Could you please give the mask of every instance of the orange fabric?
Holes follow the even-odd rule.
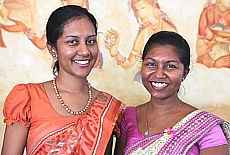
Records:
[[[54,110],[47,97],[44,88],[42,84],[19,84],[14,87],[7,97],[4,106],[3,113],[5,117],[4,122],[10,126],[13,122],[19,122],[24,126],[30,126],[27,143],[27,154],[47,154],[52,151],[55,154],[75,154],[88,155],[92,154],[99,155],[104,154],[108,142],[113,132],[115,132],[118,137],[120,134],[120,127],[121,117],[123,113],[123,104],[118,100],[114,98],[110,95],[104,92],[100,92],[89,109],[85,114],[73,116],[65,117],[59,114]]]

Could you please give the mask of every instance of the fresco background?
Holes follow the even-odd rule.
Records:
[[[117,65],[116,61],[110,56],[109,52],[104,45],[105,34],[108,29],[113,28],[117,30],[121,35],[119,50],[122,55],[127,56],[132,49],[133,43],[138,32],[138,24],[131,9],[127,0],[89,0],[89,11],[94,14],[98,21],[99,25],[99,37],[100,49],[103,59],[103,64],[101,68],[94,68],[88,79],[93,86],[101,90],[109,92],[122,101],[127,105],[137,105],[149,100],[149,95],[141,84],[133,80],[133,78],[140,67],[140,63],[136,63],[131,69],[125,69]],[[230,80],[230,68],[208,68],[201,64],[194,62],[197,56],[196,51],[197,30],[200,14],[207,0],[175,0],[171,1],[165,0],[158,0],[159,5],[170,18],[176,26],[178,31],[190,44],[192,57],[191,64],[191,72],[182,84],[182,88],[180,92],[180,96],[182,100],[201,109],[211,112],[229,121],[230,121]],[[52,79],[53,77],[51,67],[52,59],[47,50],[43,47],[38,48],[33,44],[23,32],[9,32],[3,29],[0,25],[2,37],[6,47],[0,47],[0,110],[2,111],[4,101],[7,95],[14,85],[19,83],[40,82]],[[28,8],[22,8],[16,5],[14,11],[10,9],[10,16],[23,22],[38,37],[42,37],[45,29],[45,24],[51,12],[62,4],[60,0],[45,1],[41,0],[15,0],[15,2],[28,2]],[[5,16],[9,13],[9,11],[3,4],[4,0],[0,0],[0,24],[5,24],[11,25],[13,22],[5,20]],[[1,111],[0,116],[0,136],[3,137],[4,129],[3,116]],[[0,144],[0,149],[2,144],[2,138]]]

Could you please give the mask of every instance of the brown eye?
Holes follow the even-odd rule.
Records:
[[[169,69],[177,68],[175,65],[171,64],[167,64],[165,67]]]
[[[95,40],[88,40],[87,43],[89,45],[95,44],[97,41]]]
[[[158,65],[154,62],[146,62],[145,65],[151,67],[156,67]]]
[[[74,45],[77,44],[77,41],[75,40],[70,40],[66,42],[70,45]]]

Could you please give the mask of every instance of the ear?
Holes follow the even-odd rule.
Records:
[[[188,74],[190,70],[189,68],[188,70],[184,71],[184,74],[182,78],[182,81],[184,81]]]
[[[53,58],[53,59],[57,59],[57,53],[56,48],[48,44],[46,44],[46,46],[50,54]]]

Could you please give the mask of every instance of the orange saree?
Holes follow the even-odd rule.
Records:
[[[10,125],[14,122],[20,122],[21,124],[30,128],[27,141],[27,153],[32,155],[37,154],[43,155],[48,154],[81,155],[102,155],[105,151],[110,138],[113,132],[116,136],[120,136],[120,127],[121,117],[123,113],[123,104],[108,93],[102,92],[99,93],[86,113],[81,115],[69,116],[62,116],[54,110],[47,97],[42,84],[21,84],[15,86],[8,96],[4,106],[4,115],[5,117],[4,122]]]

